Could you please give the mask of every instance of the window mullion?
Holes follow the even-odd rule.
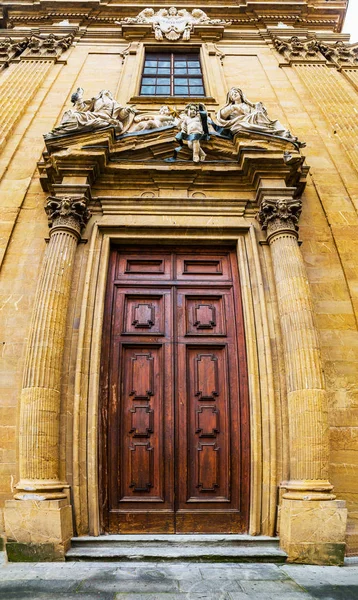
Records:
[[[171,59],[170,78],[170,90],[171,88],[170,95],[173,96],[174,94],[174,55],[175,54],[171,53]]]

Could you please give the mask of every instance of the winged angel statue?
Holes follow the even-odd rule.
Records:
[[[217,25],[230,24],[230,22],[223,21],[219,19],[210,19],[205,12],[200,9],[194,9],[191,13],[184,9],[178,9],[173,6],[168,9],[161,9],[155,13],[154,8],[146,8],[139,13],[136,17],[128,17],[121,21],[116,21],[118,25],[131,24],[152,24],[156,40],[160,41],[163,40],[163,36],[170,41],[176,41],[182,36],[184,40],[189,40],[194,25]]]

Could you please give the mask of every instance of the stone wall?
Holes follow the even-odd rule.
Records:
[[[250,100],[263,102],[272,118],[277,118],[308,145],[304,152],[310,170],[304,195],[300,231],[301,246],[314,304],[314,317],[319,334],[328,394],[330,436],[330,480],[334,485],[337,497],[347,502],[349,515],[347,552],[358,553],[358,485],[356,475],[358,464],[358,347],[357,324],[358,298],[358,218],[357,214],[358,190],[356,147],[357,127],[352,121],[352,104],[358,95],[354,82],[358,72],[353,64],[348,70],[349,80],[340,67],[330,64],[321,55],[317,63],[289,61],[274,47],[273,38],[287,31],[274,27],[241,31],[238,26],[229,28],[223,39],[211,43],[194,37],[190,44],[203,47],[206,83],[211,92],[206,107],[214,113],[224,103],[227,90],[234,85],[241,87]],[[141,40],[128,51],[128,40],[121,36],[120,27],[105,36],[102,29],[89,26],[87,32],[77,31],[76,43],[62,53],[59,60],[32,62],[28,60],[11,64],[0,75],[12,90],[7,129],[0,148],[1,250],[1,295],[2,335],[0,415],[0,507],[12,497],[18,478],[18,441],[19,405],[26,345],[37,282],[45,250],[48,228],[44,207],[46,195],[41,186],[37,166],[44,148],[42,135],[51,129],[70,105],[70,94],[81,85],[89,98],[103,88],[112,90],[119,102],[130,103],[130,93],[138,84],[145,40]],[[80,244],[76,255],[67,323],[62,384],[61,425],[61,477],[76,488],[79,484],[73,471],[73,405],[77,349],[89,244]],[[125,224],[163,224],[163,217],[152,202],[151,218],[129,214],[121,219]],[[266,251],[262,245],[259,249],[270,319],[275,317],[269,306],[272,301]],[[282,431],[277,431],[279,464],[276,485],[285,478],[286,444]],[[17,75],[26,89],[26,98],[16,99]],[[98,207],[87,227],[84,236],[88,240],[100,211]],[[119,193],[123,197],[138,197],[133,187],[124,185]],[[88,526],[88,514],[85,510],[77,517],[84,532]],[[93,192],[94,196],[110,192],[103,182]],[[192,221],[189,214],[180,217],[181,226]],[[278,362],[276,340],[271,338],[271,347]],[[338,34],[331,34],[330,42],[343,38]],[[282,395],[282,386],[277,385],[276,396]],[[181,197],[186,200],[190,194],[188,190]],[[154,44],[150,32],[147,41]],[[167,189],[158,195],[170,195]],[[338,119],[343,110],[345,119]],[[171,219],[177,214],[174,206]]]

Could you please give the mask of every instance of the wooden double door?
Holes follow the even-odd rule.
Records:
[[[216,252],[200,249],[170,249],[159,251],[148,248],[125,250],[116,247],[111,251],[105,311],[102,357],[100,450],[100,487],[102,495],[103,530],[113,533],[247,532],[249,476],[249,435],[246,360],[239,285],[235,252],[228,249]]]

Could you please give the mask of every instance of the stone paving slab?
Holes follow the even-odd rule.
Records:
[[[275,565],[271,564],[246,564],[228,563],[224,565],[211,565],[211,568],[206,567],[202,567],[201,570],[202,577],[206,579],[225,579],[248,580],[278,580],[287,579],[290,577]]]
[[[0,566],[0,600],[266,600],[358,600],[358,564],[345,567],[322,567],[295,565],[218,563],[212,564],[194,563],[78,563],[13,563]]]
[[[265,600],[311,600],[312,596],[299,586],[296,582],[288,580],[282,581],[264,581],[244,581],[240,582],[242,588],[246,595],[246,598],[265,598]],[[236,598],[234,594],[231,593],[232,600],[241,600],[241,598]]]

